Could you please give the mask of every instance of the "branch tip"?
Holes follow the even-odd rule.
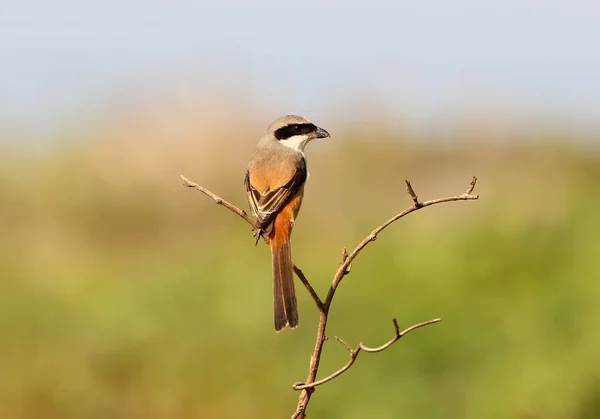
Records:
[[[394,318],[392,319],[395,330],[396,336],[399,336],[400,334],[400,329],[396,318]]]
[[[471,195],[476,185],[477,181],[478,180],[476,176],[473,176],[473,177],[466,192],[466,195]],[[477,197],[478,199],[478,196]]]
[[[336,340],[346,347],[347,350],[351,353],[353,353],[353,350],[347,342],[341,338],[337,336],[336,335]]]
[[[406,187],[406,189],[408,193],[413,201],[414,205],[416,208],[420,208],[422,205],[419,201],[417,196],[409,180],[405,179]]]
[[[347,249],[344,247],[343,246],[342,252],[341,263],[344,263],[348,257]]]

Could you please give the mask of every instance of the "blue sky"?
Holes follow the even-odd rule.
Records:
[[[243,2],[167,1],[4,1],[0,5],[0,124],[33,127],[65,122],[100,108],[125,90],[152,98],[154,91],[183,86],[198,95],[223,88],[234,94],[237,89],[271,107],[315,115],[339,104],[350,108],[354,99],[368,97],[393,110],[397,108],[418,119],[476,109],[488,105],[509,108],[520,114],[549,111],[594,124],[600,116],[600,4],[596,1],[484,1],[310,1],[295,2],[267,1]]]

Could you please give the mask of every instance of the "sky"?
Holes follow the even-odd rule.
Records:
[[[0,125],[48,128],[94,112],[122,95],[150,98],[169,89],[198,96],[221,89],[232,95],[249,96],[267,106],[313,115],[333,108],[350,109],[367,98],[393,110],[400,109],[416,119],[476,111],[487,107],[509,109],[521,115],[543,112],[556,113],[583,124],[600,125],[600,3],[596,1],[519,0],[489,1],[444,0],[384,1],[230,1],[226,2],[126,0],[82,1],[0,1]]]

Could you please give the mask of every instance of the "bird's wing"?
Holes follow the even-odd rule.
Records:
[[[269,228],[272,221],[277,214],[290,198],[294,196],[302,186],[306,180],[307,174],[305,159],[303,158],[298,160],[295,171],[290,179],[283,185],[272,189],[268,189],[262,192],[253,187],[250,181],[250,174],[248,169],[244,181],[248,195],[248,199],[250,207],[253,213],[257,218],[256,224],[258,237],[260,237],[260,232]]]

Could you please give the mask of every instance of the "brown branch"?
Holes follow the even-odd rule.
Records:
[[[319,310],[321,310],[323,305],[322,301],[321,300],[301,270],[301,269],[294,265],[293,267],[294,271],[298,277],[305,286],[307,290],[315,302]]]
[[[332,374],[317,381],[316,376],[318,371],[324,343],[327,339],[325,334],[329,311],[336,291],[343,278],[350,273],[351,263],[369,243],[376,240],[378,235],[387,227],[401,218],[422,208],[446,202],[476,200],[480,196],[472,194],[478,180],[474,176],[464,194],[421,202],[409,181],[405,180],[407,191],[414,204],[383,223],[376,228],[360,242],[349,255],[344,247],[342,253],[341,262],[335,274],[325,301],[321,300],[301,270],[294,264],[294,271],[305,286],[318,308],[320,315],[314,350],[311,357],[308,376],[305,383],[297,383],[292,388],[301,391],[295,413],[292,415],[292,419],[302,419],[306,417],[305,410],[316,387],[334,379],[349,369],[354,363],[360,352],[374,353],[384,351],[405,335],[411,331],[440,321],[442,319],[435,319],[416,324],[400,332],[396,319],[393,319],[395,334],[392,339],[379,347],[371,348],[366,346],[361,342],[356,349],[352,349],[346,342],[337,337],[338,341],[346,347],[350,354],[350,359],[347,364]],[[196,189],[213,199],[218,205],[222,205],[242,218],[256,230],[255,223],[246,212],[199,185],[181,176],[184,181],[184,186]],[[266,241],[269,239],[263,236]]]
[[[411,197],[415,206],[420,207],[421,205],[422,204],[418,201],[418,197],[414,191],[410,182],[411,181],[406,180],[405,181],[407,188],[406,188],[408,193]]]
[[[252,226],[253,230],[257,230],[255,223],[245,211],[230,203],[212,192],[181,175],[181,177],[184,182],[183,186],[196,189],[214,200],[216,204],[221,205],[228,209],[239,216]],[[294,271],[298,277],[305,286],[320,311],[323,303],[301,270],[294,264]],[[263,235],[264,240],[268,243],[268,238]]]
[[[442,320],[439,318],[433,319],[428,321],[422,322],[409,327],[402,331],[399,330],[399,327],[396,319],[394,317],[393,322],[395,329],[395,335],[391,340],[380,346],[375,348],[371,348],[366,346],[361,342],[358,347],[365,352],[370,353],[375,353],[380,352],[388,348],[409,332],[422,327],[440,322]]]
[[[442,321],[439,318],[416,324],[400,332],[396,319],[394,317],[393,321],[395,328],[395,336],[390,340],[384,344],[376,348],[370,348],[366,346],[361,342],[356,349],[352,349],[344,340],[336,336],[336,339],[347,348],[350,354],[350,359],[346,365],[328,376],[308,384],[300,383],[293,384],[293,390],[302,390],[316,387],[326,383],[336,378],[348,370],[354,363],[361,351],[368,353],[375,353],[380,352],[388,348],[409,332],[418,328],[419,328]]]
[[[379,233],[396,221],[422,208],[446,202],[473,200],[479,199],[479,195],[471,195],[477,180],[474,176],[469,187],[465,193],[459,195],[420,202],[409,181],[406,179],[407,190],[413,201],[413,205],[388,220],[373,230],[370,234],[365,237],[348,256],[344,258],[335,275],[327,297],[324,304],[328,309],[336,290],[344,276],[349,273],[349,267],[352,262],[369,242],[375,241]]]
[[[429,206],[447,202],[475,200],[480,196],[472,194],[477,180],[474,176],[464,194],[420,202],[410,182],[406,180],[407,191],[413,201],[413,205],[383,223],[376,228],[360,242],[352,252],[348,255],[345,249],[342,254],[342,261],[335,274],[327,296],[323,303],[321,308],[319,325],[317,333],[315,348],[311,358],[307,380],[302,384],[294,385],[294,389],[301,390],[296,410],[291,419],[304,419],[306,408],[315,389],[315,382],[320,384],[330,381],[350,368],[361,350],[374,352],[385,349],[400,338],[396,337],[382,347],[376,348],[368,348],[361,344],[357,349],[351,352],[351,359],[346,365],[330,376],[318,381],[316,379],[324,343],[328,316],[335,293],[343,278],[349,274],[351,263],[369,243],[376,240],[379,233],[396,221],[416,211]],[[407,331],[433,323],[440,320],[433,321],[427,322],[410,327]]]
[[[215,201],[217,205],[221,205],[225,207],[239,216],[243,219],[255,229],[255,223],[248,215],[245,211],[226,201],[222,198],[203,187],[189,180],[181,174],[181,177],[184,182],[184,186],[191,188],[194,188],[198,190],[211,198]]]
[[[473,176],[471,181],[469,185],[469,187],[466,191],[464,195],[471,195],[476,185],[477,180],[477,176]],[[478,199],[478,194],[477,197]]]

